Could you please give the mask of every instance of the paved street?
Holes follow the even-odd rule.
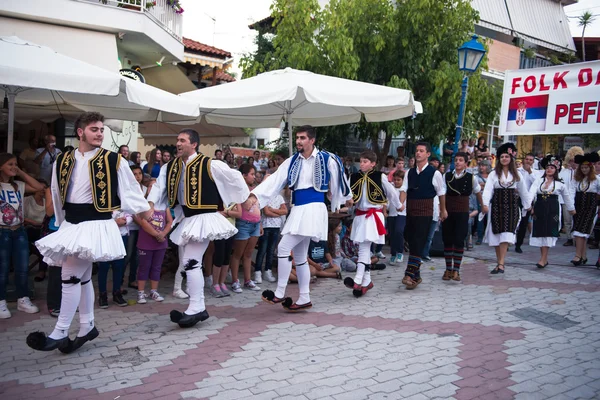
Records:
[[[444,259],[436,258],[422,267],[423,282],[414,292],[399,288],[405,264],[373,272],[375,287],[364,297],[356,300],[340,280],[322,279],[312,286],[313,309],[303,314],[288,314],[280,307],[261,302],[259,292],[248,292],[223,299],[206,298],[211,319],[185,331],[169,321],[169,311],[174,308],[184,311],[184,301],[170,297],[172,277],[164,278],[161,287],[166,302],[96,310],[96,323],[101,336],[72,355],[36,352],[26,347],[25,336],[36,329],[50,333],[56,320],[44,312],[32,316],[14,311],[11,320],[0,320],[0,398],[4,400],[21,399],[204,399],[424,399],[600,399],[600,271],[593,266],[599,251],[589,250],[590,266],[567,267],[575,249],[562,247],[563,239],[551,253],[550,265],[542,271],[534,267],[540,250],[524,246],[525,254],[509,253],[506,274],[494,276],[488,273],[495,266],[492,248],[477,245],[463,264],[462,283],[442,281]],[[73,338],[79,328],[77,315],[70,334]],[[297,296],[297,285],[290,285],[289,295]],[[274,289],[274,283],[260,286]]]

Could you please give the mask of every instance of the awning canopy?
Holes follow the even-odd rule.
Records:
[[[171,93],[176,94],[196,90],[196,86],[191,82],[179,66],[175,65],[166,65],[161,67],[156,67],[144,69],[142,72],[146,80],[146,83],[150,85],[161,89]]]

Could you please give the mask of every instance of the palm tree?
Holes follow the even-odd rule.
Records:
[[[585,11],[582,15],[578,17],[578,25],[579,27],[583,27],[582,36],[582,49],[583,59],[584,63],[586,60],[585,45],[585,31],[587,26],[591,25],[594,21],[596,16],[594,15],[589,11]]]

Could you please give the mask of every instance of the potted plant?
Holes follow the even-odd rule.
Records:
[[[145,7],[146,9],[150,9],[156,6],[157,4],[158,3],[154,0],[153,1],[149,0],[146,0]]]
[[[184,10],[181,5],[179,0],[167,0],[167,4],[173,8],[177,14],[181,14],[185,11]]]

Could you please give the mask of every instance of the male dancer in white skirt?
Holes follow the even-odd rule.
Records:
[[[104,136],[104,117],[96,112],[85,112],[75,121],[75,132],[79,139],[79,148],[59,155],[53,167],[51,190],[58,231],[35,242],[46,263],[53,266],[62,266],[62,298],[59,316],[54,331],[48,336],[40,332],[31,333],[27,338],[27,344],[35,350],[46,351],[57,349],[64,353],[71,353],[100,334],[94,324],[94,291],[91,281],[93,262],[111,261],[125,257],[126,251],[117,225],[112,216],[112,210],[121,209],[132,214],[138,214],[143,218],[150,218],[149,206],[127,162],[118,154],[101,148]],[[68,336],[70,325],[77,309],[79,309],[80,331],[72,342]]]
[[[358,298],[374,287],[370,277],[371,254],[371,243],[384,244],[386,231],[383,212],[383,206],[389,202],[389,208],[400,209],[400,198],[394,187],[383,173],[375,169],[377,162],[377,156],[372,150],[365,150],[360,155],[360,171],[351,175],[350,184],[353,195],[353,201],[356,207],[351,233],[351,240],[359,245],[359,251],[357,265],[357,271],[354,279],[348,277],[343,281],[346,287],[353,289],[353,295]]]
[[[257,201],[261,209],[287,185],[292,191],[292,208],[282,232],[282,238],[278,246],[278,281],[276,293],[269,290],[263,291],[262,300],[272,304],[281,304],[287,312],[296,312],[306,310],[312,307],[309,291],[310,271],[307,259],[310,240],[321,241],[327,240],[328,216],[325,200],[326,193],[331,192],[331,210],[336,211],[344,204],[352,206],[352,195],[344,173],[342,161],[334,154],[324,151],[319,151],[315,146],[316,132],[313,127],[308,125],[297,128],[296,139],[297,153],[283,162],[275,172],[251,192],[247,202],[243,206],[249,210]],[[292,251],[296,267],[299,289],[299,299],[294,303],[291,298],[284,296],[292,266]]]
[[[222,204],[243,203],[248,197],[247,185],[239,171],[229,168],[227,164],[219,161],[212,162],[211,158],[197,152],[199,144],[199,133],[192,129],[182,129],[177,138],[177,148],[179,156],[162,166],[158,179],[148,196],[148,200],[156,209],[176,208],[176,215],[183,213],[183,218],[170,236],[171,241],[179,246],[181,268],[186,276],[189,299],[189,307],[182,313],[174,309],[170,314],[171,321],[184,328],[191,327],[209,317],[205,307],[204,294],[204,278],[201,270],[203,256],[211,240],[227,239],[236,234],[237,230],[218,209]]]

